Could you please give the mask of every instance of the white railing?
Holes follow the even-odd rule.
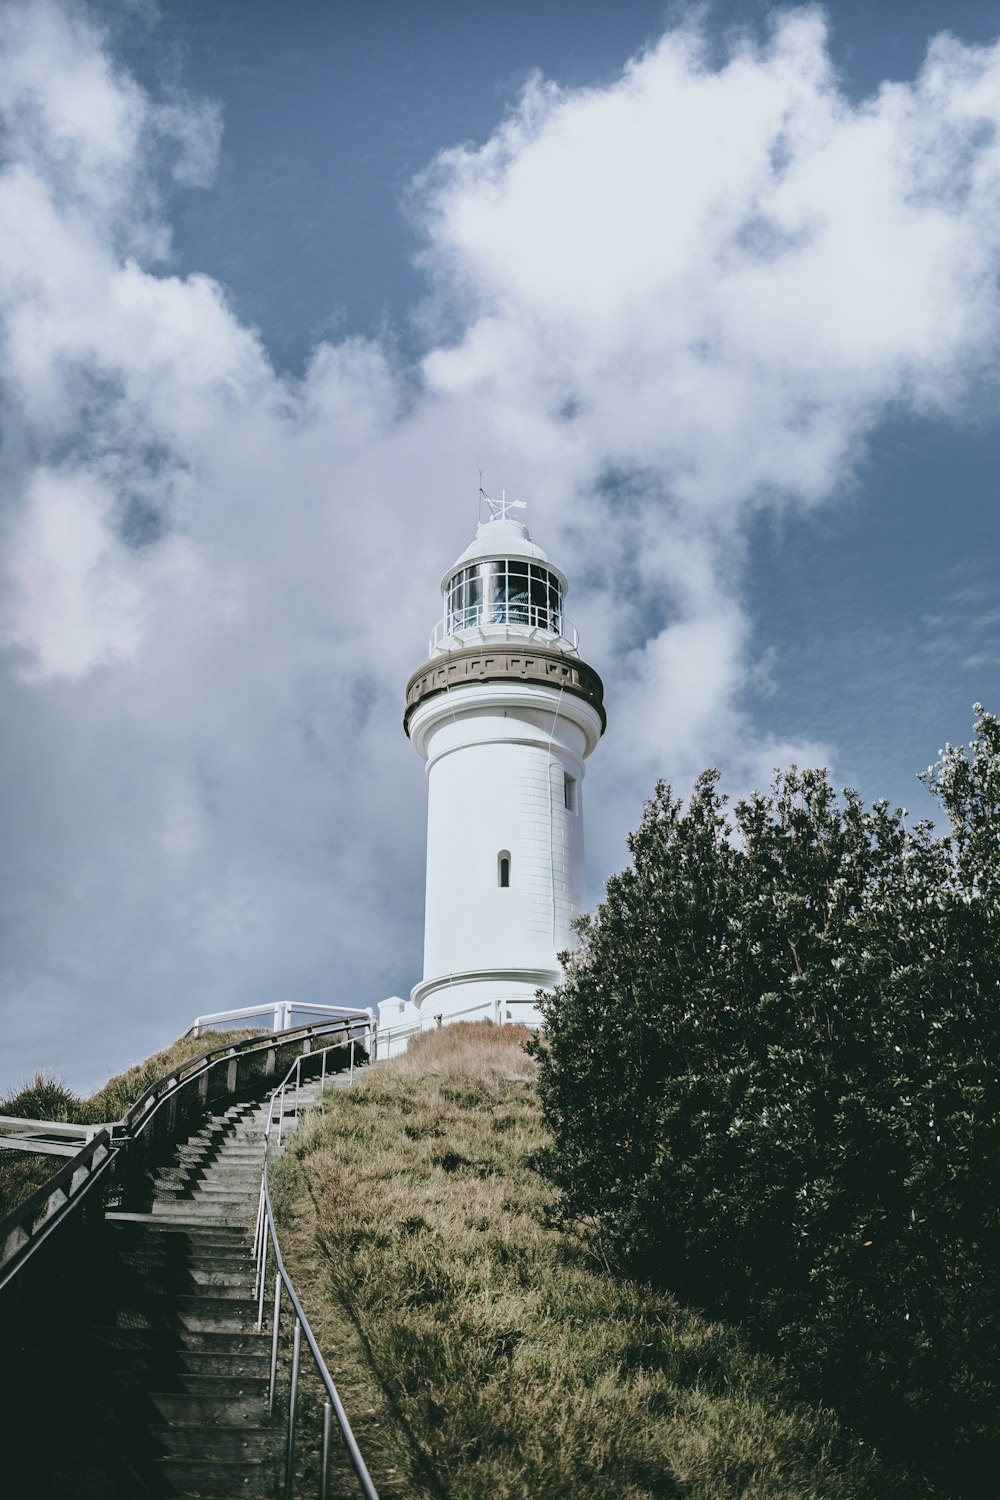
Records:
[[[428,652],[430,656],[450,637],[460,644],[467,643],[469,637],[494,640],[502,633],[517,639],[543,639],[549,646],[563,643],[574,652],[578,651],[579,637],[577,629],[563,616],[541,607],[519,605],[515,606],[490,605],[484,609],[480,607],[452,612],[436,623],[429,637]]]
[[[294,1027],[293,1013],[332,1019],[357,1019],[362,1024],[374,1024],[373,1010],[297,1001],[283,1001],[275,1003],[266,1003],[198,1016],[185,1034],[197,1037],[207,1030],[224,1029],[228,1026],[238,1027],[241,1022],[267,1016],[273,1019],[269,1029],[276,1032]]]
[[[414,1036],[429,1029],[421,1020],[396,1027],[379,1027],[376,1039],[376,1056],[373,1060],[387,1060],[393,1056],[393,1046],[398,1044],[402,1041],[408,1042]]]
[[[275,1265],[268,1400],[269,1417],[274,1413],[277,1383],[277,1368],[283,1291],[288,1297],[294,1317],[294,1325],[288,1412],[288,1432],[285,1455],[284,1498],[290,1500],[295,1490],[296,1427],[302,1342],[303,1336],[325,1392],[321,1435],[319,1500],[328,1500],[332,1420],[335,1415],[345,1446],[365,1500],[378,1500],[378,1495],[359,1448],[333,1380],[283,1262],[269,1193],[268,1176],[268,1156],[277,1115],[276,1150],[281,1144],[287,1094],[294,1087],[295,1098],[294,1113],[298,1124],[303,1056],[299,1056],[271,1097],[264,1137],[264,1156],[254,1246],[255,1278],[254,1288],[257,1299],[257,1330],[262,1331],[269,1252]],[[333,1044],[322,1050],[320,1090],[325,1086],[327,1053],[337,1047],[348,1046],[351,1083],[354,1075],[354,1039]],[[374,1028],[372,1021],[367,1050],[372,1056]],[[314,1065],[316,1053],[308,1055]]]

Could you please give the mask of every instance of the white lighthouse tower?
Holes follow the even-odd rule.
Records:
[[[490,501],[491,516],[441,581],[445,612],[430,636],[429,657],[407,684],[404,727],[427,766],[428,808],[424,971],[408,1002],[384,1002],[379,1024],[389,1031],[459,1019],[540,1022],[535,992],[556,985],[562,976],[557,954],[573,944],[572,922],[582,909],[584,897],[583,791],[585,763],[605,729],[601,678],[579,657],[576,632],[564,617],[566,578],[509,512],[522,505]]]

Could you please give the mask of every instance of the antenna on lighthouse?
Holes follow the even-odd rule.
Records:
[[[483,470],[479,470],[479,486],[477,504],[477,537],[479,534],[482,523],[481,517],[482,505],[484,500],[492,507],[493,503],[490,498],[486,493],[482,485]]]

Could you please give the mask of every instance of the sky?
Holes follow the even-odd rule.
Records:
[[[706,764],[737,797],[788,763],[828,765],[835,780],[925,815],[932,810],[914,774],[971,731],[973,702],[999,709],[1000,22],[987,4],[679,5],[293,0],[4,0],[0,7],[0,905],[0,1089],[50,1066],[81,1091],[174,1038],[199,1013],[281,999],[367,1005],[416,984],[421,974],[425,782],[401,726],[403,691],[441,609],[438,580],[473,535],[479,485],[526,500],[530,530],[571,580],[567,611],[607,689],[608,733],[591,760],[584,794],[590,898],[596,902],[658,777],[683,796]]]

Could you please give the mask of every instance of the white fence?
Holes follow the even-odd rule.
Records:
[[[186,1034],[196,1037],[206,1031],[238,1028],[266,1017],[271,1017],[269,1025],[261,1024],[259,1029],[278,1032],[303,1023],[293,1021],[293,1014],[317,1020],[357,1019],[359,1023],[371,1027],[375,1024],[374,1012],[369,1008],[347,1007],[306,1002],[284,1001],[271,1004],[262,1004],[198,1016]]]

